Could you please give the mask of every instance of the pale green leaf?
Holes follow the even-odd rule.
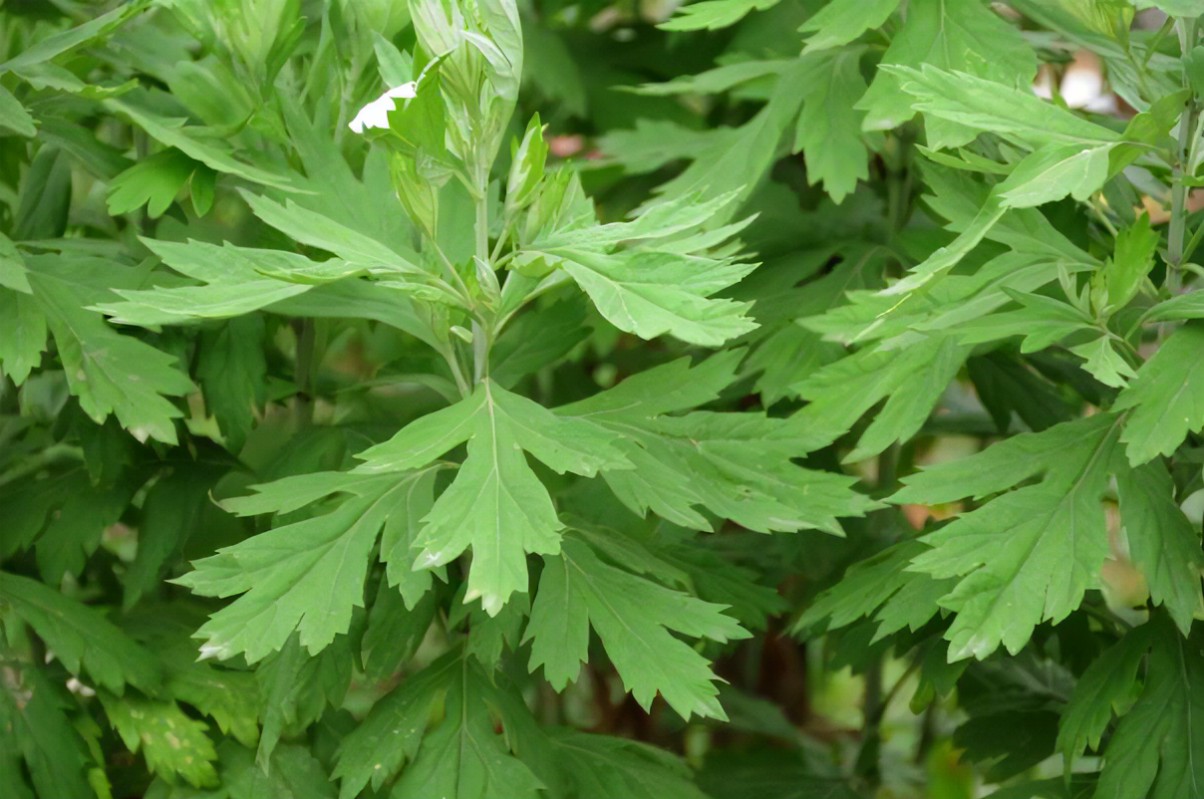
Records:
[[[1105,144],[1090,146],[1073,144],[1044,147],[1033,152],[1018,163],[1008,177],[996,188],[1002,202],[1006,207],[1026,208],[1059,200],[1069,195],[1077,200],[1084,201],[1101,189],[1109,176],[1109,157],[1115,145]]]

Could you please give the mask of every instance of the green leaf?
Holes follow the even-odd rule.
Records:
[[[26,294],[10,291],[0,287],[0,369],[17,385],[22,385],[41,360],[47,341],[47,327],[46,318],[35,299]]]
[[[1039,433],[1022,434],[993,445],[970,458],[945,463],[904,479],[905,487],[890,499],[896,503],[937,503],[1007,491],[922,539],[932,548],[913,559],[911,568],[939,578],[960,578],[956,587],[939,602],[958,614],[947,632],[951,661],[967,657],[985,658],[1001,644],[1014,655],[1026,644],[1038,623],[1047,620],[1058,623],[1078,607],[1086,590],[1098,586],[1100,568],[1110,553],[1101,498],[1108,485],[1108,471],[1117,443],[1119,423],[1115,416],[1101,414],[1062,424]],[[1033,477],[1041,477],[1038,483],[1022,485]]]
[[[227,244],[220,246],[194,241],[179,243],[146,240],[147,246],[175,271],[194,279],[203,281],[207,285],[139,290],[120,289],[116,292],[124,301],[97,304],[96,308],[111,317],[115,322],[147,326],[195,321],[199,319],[224,318],[243,315],[310,290],[311,286],[264,277],[260,270],[303,271],[314,263],[303,256],[278,250],[242,248]]]
[[[480,598],[487,613],[496,616],[512,592],[527,590],[526,554],[555,554],[559,547],[561,525],[548,492],[521,453],[529,452],[553,470],[593,476],[602,468],[631,468],[606,431],[586,420],[561,418],[544,408],[485,379],[468,399],[413,422],[390,440],[358,455],[366,461],[356,470],[365,473],[385,473],[418,467],[467,440],[468,454],[455,480],[433,505],[414,544],[422,548],[412,568],[432,568],[449,563],[471,546],[473,559],[465,602]]]
[[[899,6],[900,0],[832,0],[813,15],[799,28],[799,32],[813,34],[808,38],[804,53],[841,46],[852,42],[868,30],[880,27]]]
[[[87,675],[98,685],[120,695],[127,683],[146,692],[153,692],[160,685],[161,675],[156,660],[151,652],[136,643],[95,609],[81,604],[35,580],[0,571],[0,600],[35,630],[51,649],[67,670],[76,675]]]
[[[232,319],[217,330],[203,333],[200,340],[196,371],[208,412],[215,417],[229,448],[233,451],[239,450],[253,427],[256,414],[266,401],[266,382],[268,369],[266,359],[266,331],[263,319],[255,316]]]
[[[195,570],[175,581],[204,596],[244,595],[212,615],[196,636],[203,639],[202,656],[226,659],[244,652],[249,662],[257,662],[273,651],[281,650],[294,631],[299,631],[301,644],[313,654],[322,650],[350,627],[353,608],[364,607],[364,586],[369,556],[386,521],[406,501],[412,482],[423,475],[419,472],[394,477],[384,476],[353,489],[355,494],[329,513],[289,524],[253,537],[194,563]]]
[[[1003,84],[998,95],[1002,106],[1011,86],[1029,86],[1036,72],[1037,64],[1032,50],[1024,41],[1015,27],[999,18],[980,0],[918,0],[909,3],[906,22],[893,39],[881,61],[881,68],[858,107],[867,111],[866,129],[884,130],[896,127],[911,118],[916,110],[929,111],[925,107],[913,106],[904,92],[911,92],[904,71],[893,71],[893,67],[923,67],[926,74],[943,70],[963,72],[987,79],[984,83]],[[961,98],[959,94],[942,93],[953,102]]]
[[[194,388],[187,376],[174,367],[174,358],[137,339],[116,333],[103,321],[103,317],[85,309],[99,299],[96,291],[74,280],[69,262],[52,270],[37,269],[29,275],[35,299],[55,340],[69,386],[85,412],[99,423],[112,414],[137,437],[150,438],[172,444],[178,441],[172,420],[183,415],[165,396],[180,396]]]
[[[874,640],[902,628],[891,624],[883,624],[884,606],[901,592],[907,592],[916,583],[925,581],[907,569],[912,560],[929,549],[917,541],[906,541],[892,546],[851,566],[837,583],[819,595],[814,602],[797,620],[791,629],[796,635],[849,626],[860,619],[877,617],[878,629]],[[912,628],[917,629],[939,611],[939,607],[934,603],[919,609],[919,613],[913,620]],[[954,580],[932,580],[939,597],[953,587]]]
[[[1059,200],[1069,195],[1077,200],[1084,201],[1101,189],[1110,175],[1109,158],[1115,145],[1109,144],[1084,147],[1078,144],[1050,146],[1038,149],[1020,161],[1008,177],[998,187],[999,196],[1006,207],[1026,208]]]
[[[5,690],[0,691],[0,739],[7,751],[19,754],[27,764],[36,797],[90,797],[92,793],[84,775],[87,764],[87,755],[84,744],[65,712],[70,706],[60,686],[51,683],[41,669],[29,664],[8,667]]]
[[[647,711],[658,692],[684,719],[696,715],[722,719],[726,718],[716,698],[718,691],[707,661],[691,647],[672,636],[670,630],[690,636],[725,641],[749,636],[733,618],[723,615],[721,606],[710,604],[623,571],[600,560],[586,544],[566,538],[558,557],[547,557],[524,640],[532,641],[531,670],[543,666],[546,679],[559,691],[576,678],[587,656],[589,628],[596,631],[625,686]]]
[[[134,753],[141,751],[151,772],[169,779],[179,777],[196,787],[215,786],[218,780],[213,764],[217,757],[212,740],[208,737],[206,723],[187,717],[175,702],[165,702],[130,696],[119,698],[103,693],[99,695],[109,721],[129,750]]]
[[[1201,571],[1204,567],[1204,554],[1201,550],[1200,536],[1175,502],[1174,485],[1164,466],[1158,463],[1150,463],[1117,473],[1117,489],[1130,555],[1134,563],[1146,578],[1153,601],[1164,606],[1183,634],[1188,635],[1193,622],[1193,616],[1204,604],[1201,592]]]
[[[661,749],[636,741],[598,734],[589,734],[568,730],[554,730],[549,737],[549,754],[559,765],[567,782],[573,786],[573,795],[582,799],[707,799],[693,783],[689,768],[675,756]]]
[[[146,204],[148,216],[153,219],[160,217],[171,205],[196,168],[196,163],[176,149],[167,149],[140,161],[114,178],[109,185],[107,204],[110,215],[116,216],[134,211]]]
[[[119,99],[111,98],[103,101],[106,108],[128,119],[157,141],[166,146],[177,149],[193,160],[198,161],[219,173],[230,174],[258,184],[288,190],[295,189],[288,178],[237,159],[232,150],[216,139],[193,135],[190,129],[184,125],[185,120],[162,117]]]
[[[1157,8],[1170,15],[1188,18],[1197,17],[1204,15],[1204,0],[1136,0],[1135,4],[1138,9]]]
[[[1153,627],[1144,625],[1125,634],[1123,638],[1092,661],[1078,681],[1059,725],[1058,749],[1064,753],[1068,763],[1083,754],[1086,747],[1097,749],[1115,714],[1122,714],[1128,710],[1138,693],[1138,671],[1151,645]]]
[[[1198,756],[1204,748],[1204,654],[1198,636],[1186,640],[1169,625],[1161,624],[1156,628],[1143,690],[1136,703],[1120,721],[1104,753],[1104,765],[1096,795],[1097,799],[1119,799],[1146,795],[1151,799],[1172,799],[1199,794],[1204,788],[1204,760]]]
[[[1121,440],[1125,443],[1129,460],[1135,467],[1159,455],[1168,455],[1174,452],[1190,432],[1195,432],[1204,427],[1204,361],[1196,357],[1204,345],[1204,325],[1188,324],[1175,331],[1142,366],[1130,385],[1118,396],[1114,409],[1128,412]]]
[[[1135,223],[1123,229],[1116,238],[1114,251],[1101,274],[1107,298],[1103,311],[1109,313],[1124,307],[1139,293],[1154,264],[1154,257],[1161,238],[1160,233],[1152,229],[1149,214],[1141,214]]]
[[[777,4],[780,0],[704,0],[678,8],[676,17],[658,25],[661,29],[673,31],[708,30],[716,30],[733,25],[752,11],[767,9]]]
[[[1117,388],[1124,388],[1136,374],[1134,370],[1114,348],[1111,336],[1103,335],[1089,342],[1071,347],[1070,350],[1084,359],[1084,369],[1103,384]]]
[[[725,299],[711,299],[710,295],[734,283],[751,271],[754,265],[676,255],[664,252],[652,253],[626,252],[606,254],[566,248],[557,248],[550,251],[560,259],[559,264],[590,297],[601,314],[619,329],[649,339],[668,333],[684,341],[705,346],[715,346],[752,330],[757,325],[746,315],[750,305]]]
[[[588,419],[622,437],[620,446],[635,470],[603,470],[604,479],[623,503],[642,516],[650,509],[669,521],[696,529],[711,530],[711,523],[696,510],[700,506],[753,530],[765,532],[814,528],[841,535],[838,517],[861,515],[874,504],[849,490],[850,481],[842,476],[801,468],[791,459],[807,448],[794,423],[760,414],[696,412],[685,416],[666,415],[708,401],[729,382],[740,353],[730,353],[710,359],[691,369],[681,360],[636,375],[610,390],[557,410],[560,414]]]
[[[11,131],[17,135],[30,138],[36,136],[38,131],[33,118],[29,113],[9,90],[0,85],[0,127]]]
[[[131,18],[145,10],[149,4],[149,0],[133,0],[110,11],[73,28],[49,36],[24,48],[14,57],[0,65],[0,73],[14,71],[18,72],[32,66],[43,63],[78,47],[89,43],[114,31]]]
[[[1121,136],[1110,129],[1093,123],[1038,97],[1029,90],[1027,81],[967,73],[952,67],[929,62],[914,68],[893,65],[883,71],[897,81],[902,92],[912,96],[914,110],[968,129],[968,134],[928,144],[936,149],[963,144],[972,140],[981,130],[995,133],[1032,149],[1044,145],[1054,148],[1078,146],[1081,150],[1101,148],[1119,141]],[[981,7],[976,0],[964,0],[964,5]]]
[[[474,659],[454,650],[427,667],[377,703],[359,728],[342,741],[334,776],[342,781],[339,799],[353,799],[370,783],[378,789],[400,772],[390,795],[402,799],[423,799],[428,796],[467,799],[538,799],[543,785],[530,768],[514,755],[516,730],[523,725],[527,711],[520,700],[493,684]],[[437,724],[431,708],[441,705],[441,721]]]
[[[861,50],[846,49],[818,60],[808,80],[803,81],[804,104],[796,126],[794,150],[805,152],[809,184],[814,185],[822,181],[825,190],[837,204],[854,191],[858,181],[868,178],[868,152],[860,130],[864,114],[854,109],[853,98],[861,96],[866,87],[860,68]]]
[[[388,272],[426,274],[417,264],[418,256],[395,245],[387,245],[320,212],[308,209],[289,199],[283,204],[269,198],[242,192],[243,198],[258,218],[300,243],[330,252],[349,262],[366,268],[379,267]]]
[[[934,335],[922,338],[901,352],[882,348],[867,348],[814,372],[793,389],[809,404],[792,418],[792,428],[807,441],[807,450],[827,445],[853,426],[857,420],[885,398],[887,402],[862,435],[856,447],[844,460],[851,462],[868,458],[915,434],[928,418],[951,380],[955,377],[969,353],[969,348],[959,345],[949,336]],[[914,380],[914,375],[921,372],[927,376],[923,381]]]

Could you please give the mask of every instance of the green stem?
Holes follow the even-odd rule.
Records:
[[[1185,251],[1185,239],[1187,208],[1187,187],[1185,181],[1185,169],[1189,168],[1192,149],[1191,135],[1194,131],[1197,106],[1195,95],[1192,91],[1179,121],[1176,158],[1173,166],[1172,201],[1171,214],[1168,236],[1166,287],[1172,297],[1179,293],[1182,278],[1181,269]],[[1176,24],[1179,32],[1182,53],[1186,56],[1194,45],[1196,34],[1196,21],[1177,20]],[[1184,85],[1190,92],[1191,86],[1185,73]]]
[[[490,264],[488,196],[488,173],[478,176],[478,189],[475,200],[475,229],[476,245],[475,250],[478,258],[488,265]],[[478,383],[489,375],[489,366],[490,332],[486,324],[474,318],[472,325],[473,341],[473,367],[474,383]]]

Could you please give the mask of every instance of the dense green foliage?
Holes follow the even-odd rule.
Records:
[[[856,797],[1182,799],[1204,796],[1204,608],[1201,597],[1204,437],[1203,204],[1204,0],[702,0],[684,5],[504,0],[11,0],[0,7],[0,790],[4,798],[793,799]],[[1106,82],[1089,104],[1060,92],[1083,65]]]

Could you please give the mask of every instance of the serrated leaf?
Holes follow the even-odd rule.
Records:
[[[1095,797],[1099,799],[1124,799],[1145,795],[1151,799],[1173,799],[1200,794],[1204,789],[1204,722],[1204,653],[1197,635],[1187,640],[1168,624],[1162,624],[1156,629],[1143,690],[1137,701],[1120,721],[1104,753],[1104,765]]]
[[[824,189],[838,204],[856,188],[858,181],[868,177],[868,151],[861,133],[863,113],[854,109],[854,98],[861,96],[867,88],[860,70],[861,50],[855,49],[841,51],[818,59],[813,72],[801,84],[805,87],[803,108],[798,119],[793,148],[805,152],[808,180],[812,186],[822,181]],[[897,0],[888,0],[888,4],[897,4]]]
[[[791,429],[806,440],[808,450],[827,445],[851,428],[859,418],[884,399],[886,403],[862,435],[856,447],[845,459],[851,462],[868,458],[915,434],[925,422],[950,382],[961,368],[970,350],[956,343],[951,336],[934,335],[920,339],[901,352],[880,348],[867,348],[814,372],[793,389],[809,403],[791,419]],[[918,372],[926,375],[923,381],[913,379]]]
[[[60,687],[52,684],[42,670],[28,664],[8,667],[4,690],[0,690],[0,740],[10,747],[9,751],[20,756],[27,765],[36,797],[89,797],[92,793],[85,777],[87,754],[84,743],[65,712],[70,706]]]
[[[289,190],[294,188],[289,178],[237,159],[232,150],[220,140],[196,135],[184,124],[185,120],[162,117],[150,111],[138,107],[122,99],[111,98],[102,101],[106,108],[129,120],[165,146],[177,149],[192,159],[200,162],[220,173],[230,174],[258,184]]]
[[[130,696],[119,698],[101,692],[100,698],[110,723],[131,752],[143,754],[150,771],[168,779],[181,778],[196,787],[216,786],[218,779],[213,764],[217,757],[212,740],[208,737],[206,723],[187,717],[175,702],[165,702]]]
[[[1038,65],[1032,50],[1020,36],[1016,28],[999,18],[981,0],[920,0],[909,3],[906,22],[893,39],[881,61],[882,68],[857,106],[867,111],[866,129],[890,129],[910,119],[916,110],[905,94],[908,82],[899,79],[900,73],[884,68],[899,66],[967,72],[1006,86],[1030,85]]]
[[[1074,144],[1049,146],[1036,150],[1016,164],[1010,174],[998,187],[999,196],[1006,207],[1023,208],[1036,206],[1062,199],[1068,195],[1079,201],[1084,201],[1101,189],[1110,175],[1109,159],[1115,144],[1088,146]]]
[[[956,586],[939,604],[958,613],[947,633],[952,660],[968,657],[984,658],[1002,644],[1011,653],[1019,652],[1041,620],[1060,621],[1078,607],[1086,590],[1098,586],[1099,570],[1109,553],[1102,502],[1119,433],[1119,420],[1105,413],[1001,441],[973,457],[945,463],[904,479],[905,487],[890,499],[897,503],[937,503],[1007,491],[922,539],[932,548],[914,559],[911,568],[941,578],[961,578]],[[1012,488],[1040,475],[1039,483]]]
[[[18,575],[0,572],[0,599],[37,632],[70,673],[89,676],[98,685],[120,695],[127,683],[147,692],[155,691],[161,682],[161,674],[153,654],[134,641],[96,610],[75,601],[39,582]]]
[[[746,316],[750,305],[725,299],[711,299],[710,295],[747,275],[755,265],[680,256],[662,252],[654,253],[626,252],[607,254],[558,247],[552,252],[561,258],[560,265],[589,296],[603,316],[621,330],[649,339],[668,333],[684,341],[705,346],[716,346],[752,330],[757,325]]]
[[[575,680],[587,655],[589,628],[595,629],[624,683],[639,704],[647,710],[658,692],[684,719],[694,715],[724,719],[724,714],[716,698],[718,690],[705,658],[670,634],[670,629],[690,636],[726,641],[749,636],[733,618],[724,615],[721,608],[633,575],[602,562],[585,543],[566,538],[558,557],[547,557],[524,640],[532,641],[531,670],[543,665],[546,679],[558,689]]]
[[[192,384],[186,375],[175,368],[175,358],[136,339],[118,334],[105,323],[100,315],[86,310],[98,297],[94,289],[68,279],[69,270],[51,272],[38,270],[29,275],[35,299],[55,340],[69,385],[85,412],[99,423],[111,414],[137,436],[175,444],[177,440],[173,420],[183,415],[166,397],[183,395],[192,390]]]
[[[47,321],[36,300],[29,295],[0,288],[0,369],[18,386],[23,384],[40,361],[47,342]]]
[[[1067,763],[1083,754],[1087,747],[1098,749],[1102,737],[1115,715],[1127,711],[1138,692],[1138,671],[1151,643],[1151,626],[1145,625],[1126,633],[1123,638],[1096,658],[1078,680],[1073,694],[1060,720],[1057,746],[1067,759]]]
[[[555,729],[549,737],[551,757],[559,764],[567,782],[573,786],[574,795],[580,799],[705,799],[705,795],[693,783],[689,768],[672,754],[643,743],[610,736]]]
[[[1193,616],[1204,604],[1201,592],[1201,571],[1204,567],[1204,554],[1201,550],[1200,536],[1175,502],[1174,485],[1164,466],[1158,463],[1148,463],[1131,470],[1120,471],[1117,475],[1117,490],[1131,558],[1146,579],[1153,602],[1162,604],[1184,635],[1189,633],[1193,623]]]
[[[809,18],[798,30],[802,33],[811,33],[803,53],[807,53],[840,46],[850,43],[868,30],[881,26],[899,6],[900,0],[832,0]]]
[[[873,504],[849,491],[849,481],[841,476],[805,469],[793,463],[792,458],[807,447],[793,423],[759,414],[698,412],[683,416],[665,415],[711,398],[730,381],[740,353],[719,355],[691,369],[682,360],[644,372],[590,398],[558,409],[559,414],[588,419],[622,437],[618,442],[635,470],[603,470],[604,478],[624,504],[643,516],[650,508],[665,519],[696,529],[712,529],[709,521],[696,510],[700,506],[758,532],[815,528],[838,534],[842,532],[836,517],[861,515]]]
[[[1115,349],[1110,336],[1103,335],[1089,342],[1071,347],[1070,350],[1084,359],[1084,369],[1103,384],[1117,388],[1124,388],[1136,374],[1132,367]]]
[[[43,63],[80,46],[91,42],[98,38],[109,34],[134,16],[146,9],[150,0],[134,0],[70,29],[53,34],[24,48],[14,57],[0,65],[0,72],[20,71],[32,66]]]
[[[425,799],[428,795],[456,799],[538,799],[542,783],[523,762],[513,755],[512,725],[523,723],[517,716],[527,710],[501,687],[492,684],[475,660],[455,650],[412,677],[378,703],[358,729],[342,741],[334,776],[342,780],[340,799],[351,799],[370,783],[377,789],[400,772],[390,795],[399,799]],[[432,718],[431,710],[437,703],[442,705],[442,721]]]
[[[244,652],[249,662],[257,662],[270,653],[282,649],[294,631],[299,631],[301,644],[312,653],[318,653],[349,628],[353,608],[364,606],[363,592],[369,556],[386,521],[404,499],[412,481],[421,478],[422,472],[394,477],[381,477],[327,514],[286,525],[221,550],[217,554],[195,562],[193,571],[175,581],[201,595],[222,597],[243,594],[240,598],[213,614],[196,635],[204,640],[201,655],[225,659]]]
[[[1175,331],[1142,366],[1128,387],[1118,396],[1114,409],[1128,412],[1121,441],[1125,443],[1129,460],[1135,467],[1159,455],[1168,455],[1174,452],[1190,432],[1195,432],[1204,427],[1204,360],[1197,357],[1204,348],[1204,325],[1188,324]]]
[[[387,473],[422,465],[467,440],[468,454],[454,481],[428,512],[414,545],[421,548],[413,568],[431,568],[449,563],[471,546],[473,559],[465,602],[480,597],[488,614],[496,616],[512,592],[527,590],[526,554],[553,554],[558,551],[561,525],[548,492],[524,458],[525,450],[556,471],[592,476],[602,468],[631,468],[627,458],[617,449],[606,431],[586,420],[561,418],[539,405],[485,379],[468,399],[415,421],[391,439],[358,455],[366,462],[356,470],[365,473]]]
[[[981,131],[989,131],[1034,149],[1042,145],[1057,147],[1101,148],[1119,141],[1120,135],[1108,128],[1093,123],[1038,97],[1028,89],[1028,81],[1018,82],[965,72],[956,67],[926,62],[922,67],[892,66],[884,71],[896,79],[903,92],[912,96],[914,110],[960,126],[967,131],[964,135],[930,144],[936,149],[968,143]],[[977,0],[965,0],[965,4],[978,6]]]
[[[777,4],[780,0],[704,0],[678,8],[676,17],[658,25],[661,29],[673,31],[708,30],[716,30],[731,26],[753,11],[766,9]]]
[[[892,546],[871,557],[853,564],[836,584],[823,592],[797,620],[790,630],[797,635],[814,631],[847,626],[862,618],[877,617],[878,629],[875,639],[908,626],[917,629],[940,609],[934,602],[920,606],[917,612],[909,614],[907,623],[899,625],[884,620],[885,611],[890,610],[891,621],[899,616],[899,607],[890,609],[882,607],[901,593],[912,590],[915,584],[935,584],[931,589],[938,599],[954,586],[952,580],[926,580],[906,571],[912,560],[926,551],[927,547],[917,541],[906,541]]]
[[[110,181],[106,204],[110,215],[116,216],[137,210],[146,204],[148,216],[153,219],[160,217],[171,205],[194,171],[196,163],[177,150],[169,148],[140,161]]]

